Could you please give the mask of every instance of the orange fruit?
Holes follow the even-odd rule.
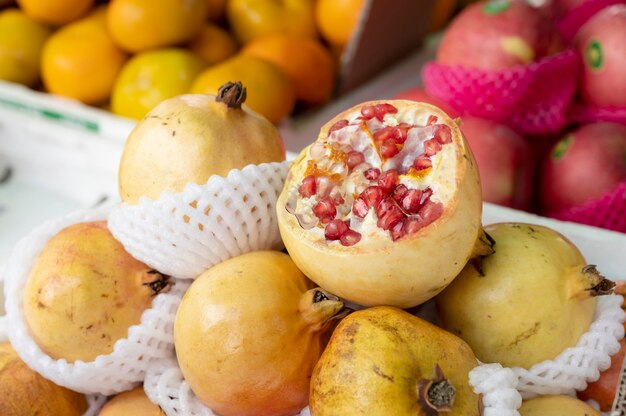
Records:
[[[47,24],[59,26],[64,25],[86,15],[89,10],[93,7],[95,0],[17,0],[18,4],[25,14],[37,21]]]
[[[295,105],[296,97],[293,85],[288,76],[273,64],[260,58],[240,53],[222,62],[204,70],[195,80],[191,88],[191,93],[206,93],[216,95],[219,87],[229,81],[240,81],[247,88],[247,97],[245,105],[265,117],[272,122],[276,123],[291,113]]]
[[[204,60],[209,65],[214,65],[228,58],[236,53],[238,48],[237,44],[231,34],[222,28],[212,23],[206,23],[201,29],[197,36],[187,45],[187,48],[194,52]]]
[[[344,46],[349,42],[356,27],[364,1],[365,0],[318,0],[315,6],[315,17],[316,23],[321,34],[329,43]]]
[[[265,37],[257,38],[245,45],[242,51],[245,54],[267,60],[275,65],[288,75],[293,83],[297,99],[308,105],[319,105],[328,101],[333,91],[336,76],[333,58],[329,50],[318,41],[310,38],[285,35],[270,35]]]
[[[174,45],[191,40],[199,31],[208,16],[208,4],[206,0],[111,0],[107,16],[107,25],[113,39],[124,49],[131,52],[137,52],[153,48]]]
[[[129,60],[122,70],[115,84],[111,98],[111,109],[116,114],[132,118],[139,119],[163,100],[188,92],[194,79],[206,66],[202,59],[189,50],[180,48],[161,48],[138,53]]]
[[[50,37],[44,46],[41,61],[41,70],[45,88],[51,93],[73,98],[88,104],[98,104],[108,99],[118,74],[127,59],[127,55],[113,42],[106,29],[104,8],[99,8],[86,17],[62,27]]]
[[[0,79],[25,85],[32,86],[40,79],[40,58],[44,43],[52,32],[48,27],[33,20],[22,11],[15,8],[10,8],[0,11]]]
[[[224,19],[227,0],[207,0],[208,5],[209,9],[209,20],[212,22],[219,22]]]

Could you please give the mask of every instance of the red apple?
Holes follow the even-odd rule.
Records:
[[[431,96],[421,87],[414,87],[399,93],[392,98],[397,99],[402,99],[415,101],[422,102],[433,105],[439,108],[448,114],[451,118],[455,118],[461,115],[451,106],[444,101],[438,99]]]
[[[508,127],[491,121],[472,117],[464,117],[462,122],[461,129],[467,140],[478,164],[484,201],[520,209],[527,209],[530,203],[531,187],[533,166],[529,144],[524,138]]]
[[[583,58],[584,64],[580,87],[583,100],[590,104],[598,106],[605,106],[626,107],[626,5],[618,4],[604,9],[599,12],[581,28],[574,41],[576,46]]]
[[[522,64],[526,64],[547,54],[554,41],[554,32],[545,13],[530,6],[523,0],[492,0],[476,2],[466,7],[452,22],[444,34],[436,56],[437,62],[444,65],[459,65],[484,69],[499,70]]]
[[[626,126],[614,123],[602,122],[583,126],[565,136],[554,145],[544,161],[540,179],[540,196],[542,208],[547,212],[556,212],[576,206],[597,198],[612,190],[621,182],[626,180]]]

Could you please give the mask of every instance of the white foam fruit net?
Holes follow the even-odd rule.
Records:
[[[128,337],[117,341],[114,345],[114,350],[110,354],[98,356],[94,361],[88,362],[78,361],[70,363],[63,359],[53,359],[42,351],[32,338],[25,322],[22,307],[23,290],[31,268],[37,256],[48,240],[62,229],[70,225],[81,222],[105,220],[109,212],[102,210],[75,211],[61,218],[49,221],[35,229],[15,246],[6,268],[4,285],[8,336],[14,348],[29,367],[57,384],[82,393],[108,395],[131,389],[143,381],[146,369],[151,362],[171,355],[173,351],[173,320],[182,296],[189,285],[188,281],[174,279],[174,284],[168,292],[158,294],[154,299],[150,308],[143,312],[140,323],[129,328]]]
[[[554,359],[535,364],[529,369],[513,368],[519,379],[517,387],[525,400],[540,395],[555,394],[573,394],[575,390],[584,390],[589,382],[595,381],[599,378],[600,372],[606,370],[611,365],[611,356],[617,353],[620,348],[619,342],[624,336],[624,330],[623,323],[626,318],[626,314],[622,308],[623,297],[619,295],[605,295],[599,297],[593,321],[588,331],[583,334],[575,346],[566,349]]]
[[[155,202],[143,197],[137,205],[121,204],[113,208],[109,216],[109,227],[113,234],[124,246],[131,255],[162,273],[180,278],[193,279],[212,266],[227,259],[250,251],[283,248],[276,217],[276,201],[282,189],[289,166],[288,161],[246,166],[242,169],[232,169],[226,177],[212,175],[204,185],[188,184],[183,192],[178,193],[164,192]]]

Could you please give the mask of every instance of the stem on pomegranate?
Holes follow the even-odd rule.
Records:
[[[310,326],[313,331],[321,330],[330,322],[345,317],[351,310],[345,307],[344,303],[336,296],[318,287],[309,290],[302,295],[300,302],[300,312],[303,318]]]
[[[247,97],[247,93],[246,89],[241,82],[237,81],[238,82],[228,82],[222,85],[218,90],[216,101],[226,104],[229,108],[236,109],[241,109],[242,104],[244,103]]]
[[[434,369],[435,374],[433,379],[419,379],[417,389],[419,406],[426,416],[438,416],[440,412],[451,412],[454,402],[456,391],[451,382],[445,378],[441,369],[438,364],[435,364]]]
[[[587,277],[590,286],[586,289],[591,296],[596,296],[607,295],[613,293],[613,289],[615,286],[615,282],[612,281],[603,276],[597,269],[595,265],[590,264],[583,267],[581,271]]]
[[[166,293],[174,284],[170,276],[161,273],[153,269],[147,272],[147,274],[155,276],[153,280],[143,283],[144,286],[148,286],[151,290],[154,297],[160,293]]]

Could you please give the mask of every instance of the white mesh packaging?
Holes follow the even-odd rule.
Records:
[[[168,416],[218,416],[197,398],[185,380],[176,360],[173,356],[168,359],[161,361],[150,366],[147,371],[144,383],[144,390],[152,402],[158,404]],[[300,416],[311,416],[308,407],[297,414]]]
[[[552,360],[547,360],[534,365],[529,369],[511,368],[519,378],[517,389],[525,400],[539,395],[574,394],[574,390],[584,390],[589,382],[597,380],[601,371],[605,370],[610,366],[611,356],[617,353],[620,348],[619,342],[624,336],[624,329],[623,324],[626,314],[621,307],[623,300],[621,295],[605,295],[599,297],[593,321],[588,331],[582,335],[576,346],[568,348]]]
[[[519,416],[517,409],[521,406],[522,398],[516,387],[518,383],[518,377],[511,369],[502,367],[500,364],[482,364],[470,371],[469,378],[470,384],[476,394],[482,394],[483,410],[483,416]]]
[[[288,161],[245,166],[242,170],[232,169],[226,177],[212,175],[204,185],[188,184],[181,193],[164,192],[155,202],[142,197],[138,205],[120,204],[113,209],[109,217],[109,227],[114,235],[134,257],[162,273],[180,278],[193,279],[212,266],[227,259],[250,251],[282,248],[276,217],[276,201],[282,189],[289,165]]]
[[[70,363],[63,359],[55,360],[43,352],[31,337],[23,316],[22,303],[23,291],[30,269],[39,253],[50,238],[64,228],[75,223],[105,220],[109,212],[103,210],[95,211],[76,211],[58,219],[48,221],[32,231],[15,246],[5,271],[5,290],[8,335],[12,344],[20,356],[30,367],[55,383],[83,393],[108,395],[127,390],[143,381],[147,367],[152,361],[161,359],[171,354],[173,350],[173,319],[177,308],[189,282],[174,279],[174,284],[168,292],[158,294],[154,299],[150,308],[143,312],[140,323],[129,328],[128,337],[117,341],[114,345],[114,350],[110,354],[98,356],[94,361],[88,362],[78,361]]]

